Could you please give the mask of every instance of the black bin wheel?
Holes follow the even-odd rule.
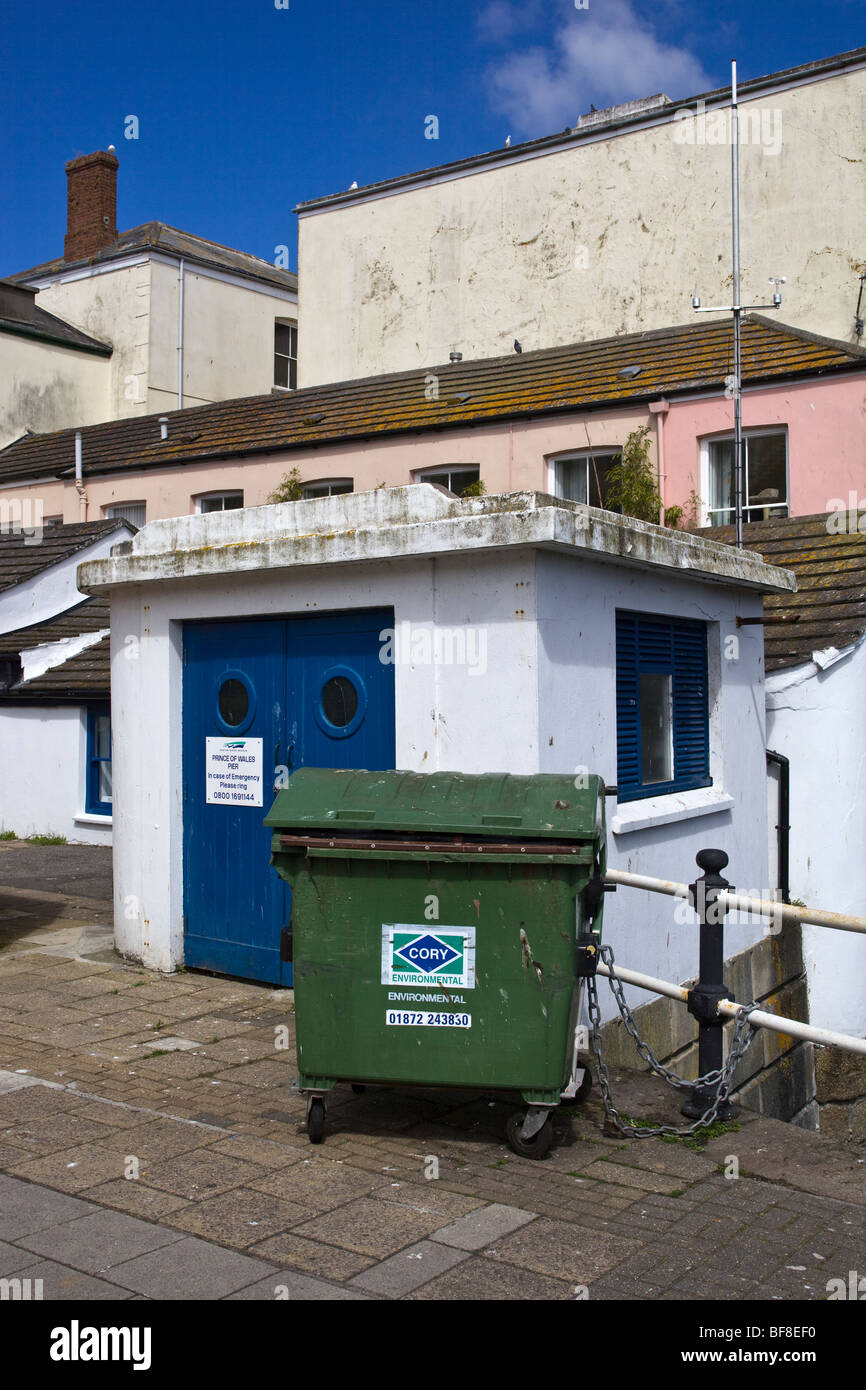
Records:
[[[365,1093],[367,1088],[364,1084],[352,1083],[351,1088],[354,1094],[359,1095]]]
[[[571,1106],[579,1104],[586,1100],[591,1092],[592,1088],[592,1076],[588,1067],[586,1067],[581,1081],[575,1092],[574,1097],[562,1100],[561,1104],[565,1106]]]
[[[548,1155],[555,1135],[549,1114],[539,1131],[529,1140],[522,1137],[521,1132],[525,1116],[521,1111],[509,1117],[506,1123],[506,1134],[509,1147],[520,1156],[532,1159],[543,1159]]]
[[[324,1130],[325,1114],[324,1102],[320,1097],[316,1097],[311,1100],[307,1118],[307,1125],[308,1135],[311,1143],[318,1144],[322,1142]]]

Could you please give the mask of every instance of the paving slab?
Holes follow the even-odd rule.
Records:
[[[316,1213],[308,1207],[251,1189],[235,1189],[220,1196],[192,1204],[168,1218],[175,1226],[225,1246],[242,1249],[311,1219]]]
[[[492,1204],[481,1208],[438,1230],[433,1237],[439,1242],[468,1251],[479,1250],[518,1228],[536,1219],[535,1213],[500,1204]]]
[[[475,1256],[468,1259],[406,1296],[408,1301],[552,1301],[573,1301],[578,1295],[577,1288],[565,1281],[550,1278],[509,1265],[499,1264],[482,1256]]]
[[[486,1256],[546,1275],[586,1285],[613,1267],[619,1265],[642,1249],[640,1242],[618,1235],[606,1234],[566,1222],[541,1218],[502,1238],[497,1238],[485,1251]]]
[[[339,1282],[349,1280],[355,1275],[377,1263],[372,1257],[297,1235],[296,1231],[287,1231],[249,1248],[247,1253],[254,1254],[274,1264],[291,1267],[327,1280]]]
[[[293,1270],[281,1272],[228,1296],[227,1301],[369,1301],[369,1295],[361,1290],[330,1284],[318,1279],[303,1275]]]
[[[346,1248],[382,1259],[434,1232],[447,1223],[447,1218],[430,1213],[425,1214],[409,1208],[379,1202],[369,1198],[362,1198],[348,1203],[296,1228],[296,1234]]]
[[[469,1257],[468,1253],[429,1241],[424,1241],[408,1248],[356,1276],[349,1281],[351,1287],[363,1289],[390,1299],[398,1299],[411,1292]]]
[[[50,1189],[15,1179],[0,1173],[0,1240],[12,1241],[78,1217],[99,1211],[95,1205]]]
[[[54,1225],[33,1235],[18,1237],[18,1244],[42,1256],[49,1256],[62,1263],[92,1274],[101,1274],[137,1255],[167,1246],[181,1237],[166,1227],[145,1222],[120,1212],[99,1210],[64,1223]]]
[[[114,1266],[111,1271],[111,1280],[132,1292],[163,1300],[221,1299],[277,1272],[264,1262],[192,1237],[183,1237],[169,1245]]]
[[[42,1301],[86,1302],[93,1301],[127,1301],[131,1296],[130,1291],[107,1279],[96,1278],[78,1269],[53,1261],[41,1261],[20,1272],[20,1277],[42,1281]]]

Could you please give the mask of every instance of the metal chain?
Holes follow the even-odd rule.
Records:
[[[613,1103],[609,1071],[603,1056],[600,1007],[598,1002],[597,979],[594,975],[586,980],[591,1031],[591,1045],[597,1059],[598,1075],[606,1114],[619,1133],[630,1137],[691,1136],[699,1129],[709,1127],[716,1119],[719,1108],[727,1097],[736,1067],[751,1045],[757,1030],[749,1021],[749,1014],[759,1006],[753,1002],[738,1009],[732,1043],[724,1066],[694,1080],[686,1080],[662,1064],[655,1056],[648,1044],[641,1039],[631,1010],[626,1002],[622,981],[615,975],[613,950],[609,945],[599,946],[599,959],[608,966],[610,984],[626,1029],[635,1042],[638,1051],[653,1071],[660,1075],[672,1086],[690,1091],[699,1086],[715,1089],[715,1096],[706,1112],[689,1127],[679,1127],[667,1125],[651,1127],[627,1125],[622,1122]]]

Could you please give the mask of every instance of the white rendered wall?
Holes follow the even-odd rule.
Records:
[[[769,676],[767,686],[767,744],[790,759],[791,811],[790,873],[792,897],[814,906],[866,917],[866,865],[864,821],[866,805],[866,642],[861,641],[853,652],[822,672],[813,663]],[[866,1032],[866,937],[815,926],[803,928],[803,943],[809,989],[810,1019],[816,1025],[863,1036]]]
[[[761,599],[753,594],[619,566],[570,563],[566,556],[538,555],[540,722],[538,771],[575,773],[582,767],[617,785],[615,611],[621,609],[708,622],[711,789],[618,804],[615,796],[606,798],[609,867],[689,883],[701,873],[694,860],[699,848],[722,848],[730,857],[726,876],[739,888],[759,889],[768,883],[763,695],[763,638],[760,626],[736,627],[736,616],[760,616]],[[695,919],[677,899],[622,887],[605,898],[604,937],[623,966],[678,983],[698,974],[698,931]],[[725,932],[726,956],[733,955],[763,937],[763,919],[732,919]],[[599,994],[605,1018],[616,1012],[606,985]],[[629,993],[633,1005],[649,1002],[653,996],[635,989]]]
[[[514,623],[513,595],[532,579],[531,552],[516,555],[383,562],[366,566],[260,572],[231,576],[230,584],[208,579],[115,591],[112,597],[112,663],[115,923],[118,949],[156,969],[171,970],[182,960],[181,639],[183,621],[394,607],[395,621],[456,627],[477,618],[487,628],[487,676],[470,674],[466,666],[395,664],[396,765],[419,773],[444,769],[480,772],[501,768],[523,774],[538,770],[535,629],[532,621]]]
[[[183,621],[319,612],[394,605],[395,622],[471,628],[484,637],[484,665],[395,665],[396,765],[414,771],[571,772],[581,762],[613,781],[616,767],[612,656],[615,606],[658,606],[658,611],[718,622],[719,639],[733,627],[735,613],[755,614],[761,599],[721,586],[655,576],[613,565],[536,554],[529,550],[266,572],[117,588],[112,597],[112,656],[116,929],[118,949],[157,969],[170,970],[182,960],[181,633]],[[726,747],[714,753],[723,770],[724,790],[713,789],[716,811],[704,806],[684,821],[610,837],[611,862],[654,874],[693,878],[695,850],[716,843],[729,851],[737,884],[755,887],[766,882],[766,832],[760,628],[748,628],[737,663],[727,662],[715,726]],[[623,891],[608,903],[610,935],[621,958],[634,967],[679,980],[695,973],[697,932],[673,922],[673,903]],[[729,931],[732,953],[762,936],[760,924]],[[668,815],[682,816],[687,798],[669,798]]]
[[[13,830],[21,839],[36,834],[63,835],[69,842],[111,844],[111,818],[90,817],[85,811],[86,711],[79,706],[16,706],[4,704],[0,706],[0,758],[4,771],[0,793],[0,830]]]

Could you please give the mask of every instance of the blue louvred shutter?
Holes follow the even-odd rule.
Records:
[[[708,685],[706,627],[700,622],[621,612],[616,614],[617,769],[618,799],[622,801],[709,785]],[[669,782],[643,785],[642,776],[640,676],[651,673],[671,675],[674,776]]]
[[[708,685],[706,631],[704,624],[682,622],[674,625],[672,634],[673,646],[673,735],[675,778],[677,786],[705,785],[709,779]]]

